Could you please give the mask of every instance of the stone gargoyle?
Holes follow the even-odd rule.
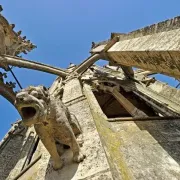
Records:
[[[42,142],[50,154],[53,160],[53,168],[56,170],[62,168],[63,164],[59,154],[58,153],[56,145],[56,142],[66,145],[70,147],[73,153],[73,160],[76,162],[84,161],[83,160],[85,157],[81,151],[81,150],[75,136],[81,133],[80,127],[78,123],[76,118],[73,118],[68,109],[62,102],[62,101],[55,98],[49,94],[48,89],[43,86],[39,86],[35,87],[31,86],[18,92],[16,96],[15,105],[20,114],[22,118],[23,123],[27,126],[34,125],[36,131]]]

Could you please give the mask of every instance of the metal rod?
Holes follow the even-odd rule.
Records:
[[[20,83],[16,77],[14,73],[10,67],[8,66],[9,69],[12,75],[20,88],[21,89],[23,89]]]
[[[180,83],[177,83],[179,84],[175,87],[178,88],[180,85]]]
[[[179,115],[178,117],[172,116],[166,116],[162,117],[158,116],[153,116],[151,117],[129,117],[115,118],[108,118],[107,121],[111,122],[126,121],[143,121],[158,120],[180,120],[180,119]]]

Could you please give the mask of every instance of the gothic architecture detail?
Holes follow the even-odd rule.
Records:
[[[130,180],[139,179],[148,180],[152,179],[175,180],[180,179],[180,94],[180,90],[156,79],[156,74],[160,73],[177,78],[180,78],[179,66],[180,62],[179,57],[180,48],[179,44],[180,36],[180,18],[178,17],[128,33],[112,33],[108,40],[97,43],[92,42],[91,56],[78,65],[71,64],[66,70],[18,57],[21,52],[26,53],[36,47],[25,37],[21,37],[21,31],[17,32],[13,30],[15,25],[11,25],[0,13],[0,69],[0,94],[16,107],[23,119],[13,123],[11,128],[0,143],[0,180],[57,180],[61,179],[66,180]],[[6,81],[8,73],[12,70],[10,66],[32,69],[53,74],[58,76],[51,87],[36,86],[30,86],[18,92],[14,91],[15,83]],[[107,64],[99,67],[95,62],[101,59],[106,60]]]

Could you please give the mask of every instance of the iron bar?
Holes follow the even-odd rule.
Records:
[[[16,77],[14,73],[10,67],[8,65],[8,68],[15,80],[20,88],[21,89],[23,89],[20,83]]]

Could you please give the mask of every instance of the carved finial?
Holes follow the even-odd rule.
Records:
[[[22,31],[21,30],[17,32],[18,37],[20,34],[21,36]]]
[[[4,73],[2,74],[4,78],[7,78],[7,73]]]
[[[11,81],[10,82],[6,82],[6,86],[7,86],[12,89],[16,87],[16,83]]]
[[[20,55],[16,55],[17,57],[22,58],[22,56]]]
[[[27,39],[26,38],[26,36],[22,37],[23,40]]]
[[[3,10],[2,5],[0,5],[0,12],[4,11]]]
[[[37,48],[37,46],[33,44],[33,49],[36,48]]]
[[[11,81],[10,80],[9,85],[11,88],[15,88],[16,87],[16,83]]]
[[[71,68],[77,66],[75,64],[71,63],[70,64],[68,68]]]
[[[31,46],[29,46],[33,49],[38,47],[37,46],[31,43]]]
[[[92,42],[91,50],[92,49],[95,47],[95,42]]]
[[[26,50],[25,50],[21,52],[25,53],[23,54],[27,54]]]
[[[7,78],[7,73],[4,73],[0,72],[0,78]]]
[[[15,24],[10,24],[11,28],[14,29],[15,28]]]

